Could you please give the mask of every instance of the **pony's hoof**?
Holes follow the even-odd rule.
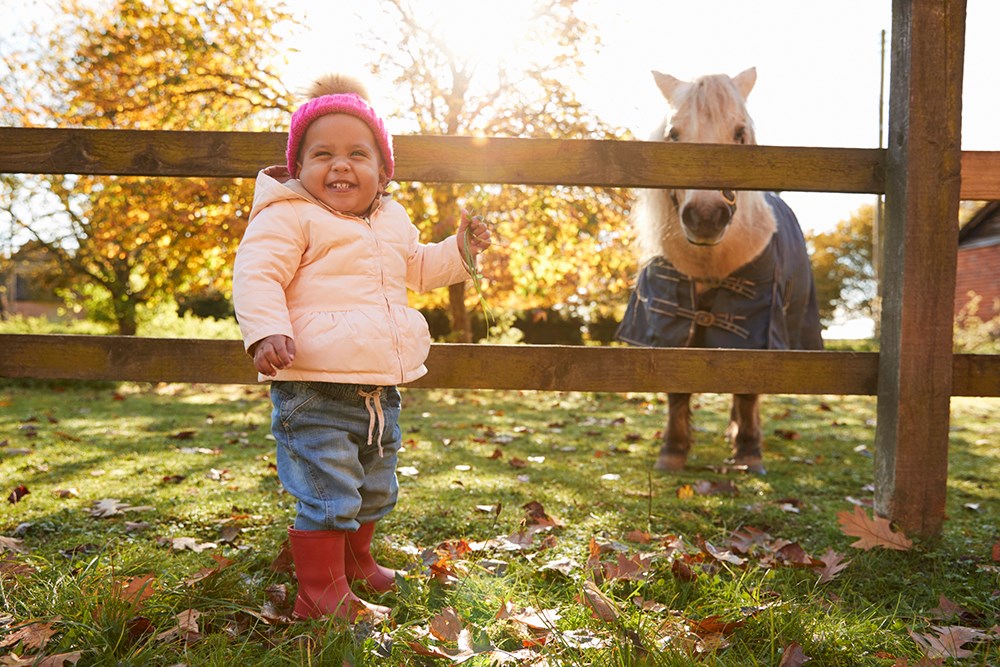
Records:
[[[660,454],[654,468],[661,471],[676,472],[684,470],[686,462],[686,456],[675,454]]]
[[[766,470],[760,457],[738,457],[733,460],[733,463],[737,466],[746,468],[747,472],[760,475],[766,475]]]

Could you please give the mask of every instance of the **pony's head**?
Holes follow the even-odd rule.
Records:
[[[657,71],[652,73],[658,87],[674,111],[673,115],[663,121],[651,139],[658,141],[723,144],[756,144],[753,123],[746,107],[746,100],[756,81],[756,68],[750,68],[734,77],[720,74],[706,76],[687,82]],[[714,246],[722,240],[737,210],[738,200],[736,191],[720,190],[673,190],[669,193],[673,204],[677,209],[685,237],[690,243],[702,246]]]

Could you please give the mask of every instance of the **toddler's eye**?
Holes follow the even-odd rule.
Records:
[[[746,142],[746,128],[743,126],[739,126],[734,132],[734,140],[736,143],[745,144]]]
[[[680,132],[675,128],[671,128],[667,135],[667,140],[675,142],[680,140]]]

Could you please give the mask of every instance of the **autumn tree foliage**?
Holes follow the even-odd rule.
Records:
[[[3,54],[3,87],[15,93],[5,100],[4,120],[15,125],[120,129],[267,130],[284,123],[293,104],[276,74],[279,37],[274,26],[291,18],[281,4],[259,0],[190,0],[181,12],[171,0],[113,0],[107,3],[64,0],[54,9],[60,18],[45,17],[24,48]],[[59,286],[94,314],[105,313],[123,334],[136,334],[139,310],[179,294],[212,291],[225,294],[230,290],[232,258],[244,230],[253,184],[231,179],[62,176],[6,177],[0,202],[17,227],[60,259]]]
[[[577,100],[572,82],[580,80],[585,51],[598,45],[595,27],[579,16],[576,0],[549,0],[533,4],[531,15],[523,17],[518,37],[534,44],[531,53],[518,54],[511,43],[492,44],[491,40],[505,40],[484,14],[482,31],[463,37],[467,48],[458,49],[457,39],[428,12],[429,2],[419,9],[405,0],[383,0],[386,19],[372,39],[372,73],[389,78],[407,103],[397,111],[401,122],[411,122],[413,133],[538,138],[626,138],[626,132],[606,124]],[[626,246],[631,234],[627,223],[628,193],[617,189],[403,183],[394,194],[409,210],[426,239],[439,241],[455,230],[460,206],[484,215],[492,227],[497,245],[480,258],[489,307],[501,311],[559,305],[590,311],[609,311],[623,301],[635,263]],[[464,284],[452,285],[448,294],[453,333],[458,341],[471,339],[468,311],[478,300]],[[443,293],[417,297],[418,305],[440,305]]]
[[[857,210],[848,219],[839,222],[832,231],[808,234],[808,241],[812,250],[811,257],[821,318],[826,323],[831,323],[840,315],[859,317],[872,317],[876,316],[877,280],[872,262],[873,250],[872,231],[873,227],[874,207],[866,204]]]

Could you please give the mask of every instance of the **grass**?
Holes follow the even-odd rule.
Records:
[[[386,564],[409,571],[397,591],[378,600],[395,609],[388,622],[350,626],[334,621],[287,622],[282,617],[295,590],[294,576],[276,562],[295,508],[275,474],[266,395],[263,387],[20,383],[0,383],[0,489],[5,497],[22,485],[29,493],[0,509],[0,654],[0,665],[62,654],[79,665],[448,665],[448,655],[470,655],[467,665],[758,665],[799,664],[797,650],[819,665],[1000,664],[1000,546],[1000,440],[997,399],[953,399],[947,520],[942,538],[902,551],[855,549],[836,515],[872,497],[875,402],[869,397],[765,397],[766,476],[747,476],[719,468],[727,453],[722,437],[728,397],[698,396],[697,441],[686,473],[671,475],[650,472],[666,407],[664,395],[405,390],[399,507],[379,525],[377,551]],[[918,661],[929,651],[912,636],[957,637],[955,627],[972,628],[974,639],[956,644],[968,657]],[[829,581],[795,553],[795,544],[813,560],[835,551],[849,564]],[[103,518],[90,515],[96,501],[116,499],[125,511]],[[542,530],[528,512],[535,502],[557,526]],[[741,552],[733,535],[753,535],[751,528],[767,534]]]

